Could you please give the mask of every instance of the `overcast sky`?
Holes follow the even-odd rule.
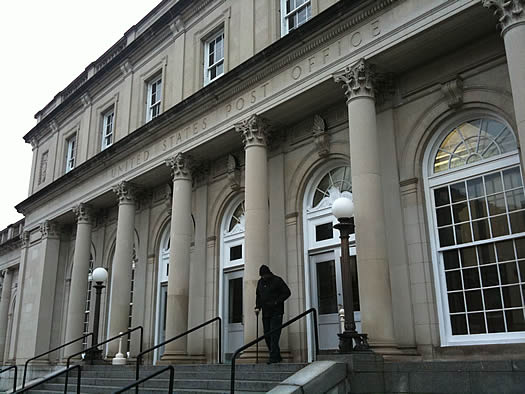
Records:
[[[0,0],[0,76],[2,80],[0,99],[1,138],[0,147],[0,170],[2,186],[0,190],[0,230],[22,218],[13,207],[27,197],[32,156],[31,146],[21,139],[36,123],[34,115],[48,103],[90,64],[101,55],[123,35],[131,26],[135,24],[160,2],[160,0],[92,0],[88,1],[70,0]]]

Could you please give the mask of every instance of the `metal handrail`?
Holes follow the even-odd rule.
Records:
[[[98,348],[98,346],[103,345],[116,339],[130,334],[136,330],[140,330],[140,352],[142,352],[143,346],[143,332],[144,330],[142,326],[138,326],[133,328],[119,334],[102,342],[96,344],[89,348],[82,351],[69,356],[66,363],[66,368],[69,368],[71,359],[72,358],[85,352],[86,353],[94,349]],[[69,375],[66,372],[65,382],[66,380],[66,386],[67,388],[68,379]]]
[[[83,336],[73,340],[46,352],[29,359],[25,362],[23,376],[22,384],[22,388],[26,387],[25,386],[27,369],[29,362],[48,354],[61,349],[62,348],[70,345],[80,340],[82,340],[91,336],[93,341],[93,333],[89,333],[85,335],[83,335]]]
[[[281,329],[290,325],[296,321],[307,315],[311,313],[313,314],[314,324],[315,348],[316,352],[315,351],[316,357],[319,353],[319,342],[318,335],[317,316],[317,312],[315,308],[311,308],[306,311],[300,314],[284,323],[279,327],[275,328],[270,331],[246,344],[239,348],[233,353],[231,361],[231,370],[230,393],[234,394],[235,390],[234,388],[235,382],[235,361],[238,356],[241,352],[259,342],[269,335]]]
[[[221,364],[222,362],[222,339],[221,341],[222,333],[222,318],[217,316],[209,320],[178,335],[156,345],[150,348],[140,352],[136,357],[136,380],[139,380],[140,368],[141,360],[143,355],[165,345],[166,344],[185,336],[201,328],[214,322],[214,321],[218,321],[219,329],[219,340],[218,347],[219,345],[218,363]]]
[[[174,382],[174,366],[170,365],[159,370],[148,376],[134,382],[123,388],[119,390],[114,392],[113,394],[119,394],[124,392],[134,387],[137,387],[142,383],[150,379],[163,373],[167,370],[171,371],[170,372],[170,378],[168,392],[169,394],[173,394]]]
[[[36,387],[53,379],[65,373],[66,373],[66,378],[70,370],[78,369],[77,384],[76,390],[77,394],[80,394],[81,380],[81,367],[79,364],[69,367],[49,376],[44,379],[33,384],[27,387],[23,387],[19,390],[14,392],[15,394],[22,393],[27,391],[32,390]],[[67,394],[68,390],[68,382],[66,379],[64,391],[64,394]]]
[[[16,365],[12,365],[4,369],[0,369],[0,374],[4,372],[6,372],[12,369],[16,370],[15,371],[14,374],[13,391],[14,392],[16,391],[17,379],[17,373],[18,369]]]

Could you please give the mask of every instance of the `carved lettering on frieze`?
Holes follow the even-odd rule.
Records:
[[[77,218],[77,222],[80,223],[91,223],[92,221],[93,208],[89,204],[81,203],[76,206],[72,208],[72,210],[76,216]]]
[[[137,201],[139,190],[137,186],[130,182],[124,181],[113,187],[113,191],[117,196],[120,204],[133,203]]]
[[[321,116],[316,114],[314,117],[312,131],[314,142],[317,148],[318,153],[320,157],[324,157],[328,155],[330,151],[330,147],[329,136],[326,129],[326,122]]]
[[[170,158],[165,161],[166,165],[171,168],[173,180],[182,179],[186,179],[191,180],[192,174],[193,164],[193,160],[188,154],[178,153],[175,157]]]
[[[254,114],[248,118],[234,125],[237,132],[241,134],[245,148],[255,145],[264,146],[268,146],[268,139],[270,132],[270,125],[265,119],[258,115]]]
[[[525,13],[524,9],[525,5],[525,0],[480,0],[483,6],[492,10],[498,19],[498,23],[497,27],[502,31],[503,35],[507,29],[517,23],[521,23],[525,22]]]

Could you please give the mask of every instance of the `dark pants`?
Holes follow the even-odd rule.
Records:
[[[281,329],[276,330],[276,331],[269,335],[265,335],[272,330],[282,325],[283,315],[280,315],[267,318],[262,318],[266,344],[270,352],[270,361],[281,361],[282,359],[280,354],[280,350],[279,343],[281,333]]]

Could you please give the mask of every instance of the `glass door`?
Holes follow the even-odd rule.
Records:
[[[225,344],[224,342],[225,356],[226,361],[230,359],[233,352],[244,344],[243,306],[243,270],[238,270],[233,272],[228,272],[224,274],[224,330]]]

